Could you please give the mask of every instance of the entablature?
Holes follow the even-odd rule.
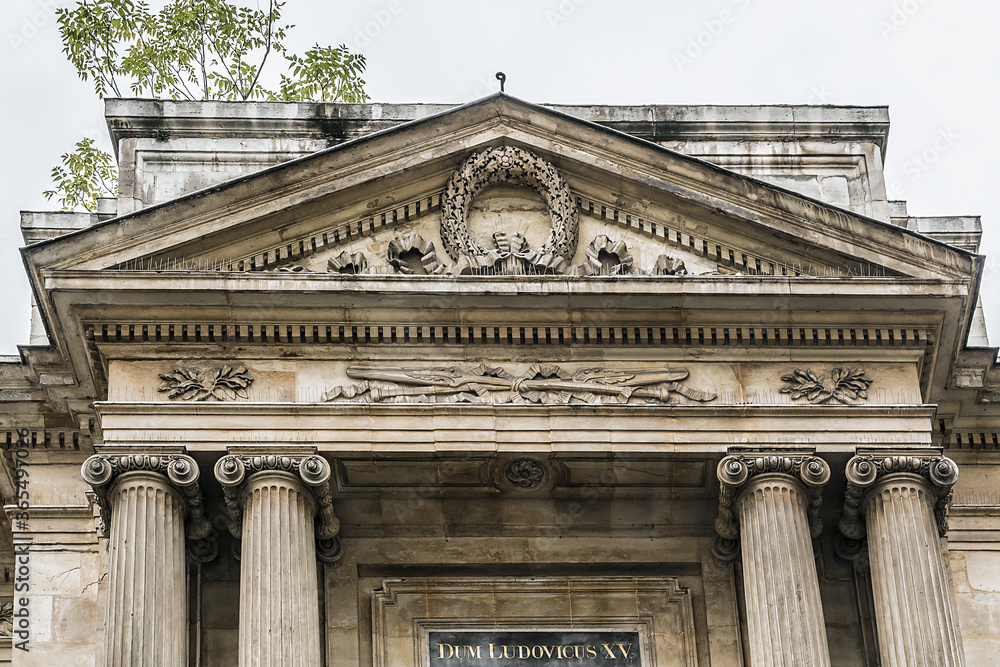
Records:
[[[814,446],[819,451],[853,453],[858,446],[930,446],[935,406],[921,405],[708,405],[704,406],[504,405],[407,405],[284,403],[174,403],[159,401],[135,402],[121,401],[95,403],[104,435],[104,446],[185,444],[189,451],[222,451],[231,444],[307,444],[326,454],[339,456],[351,453],[451,453],[536,451],[550,453],[674,453],[724,454],[731,446],[746,445],[763,447]]]

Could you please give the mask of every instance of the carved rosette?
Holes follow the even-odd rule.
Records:
[[[222,485],[229,518],[228,528],[234,538],[242,538],[244,495],[247,480],[255,474],[269,471],[286,472],[298,477],[311,491],[317,505],[316,525],[317,554],[321,561],[332,563],[338,561],[342,555],[339,537],[340,522],[334,511],[330,480],[332,471],[329,463],[321,456],[299,456],[264,455],[260,456],[228,455],[219,459],[215,467],[215,475]]]
[[[96,454],[88,458],[84,463],[81,470],[83,478],[93,488],[100,511],[99,532],[106,534],[111,522],[112,508],[110,500],[110,491],[119,477],[129,472],[149,472],[164,476],[183,496],[187,512],[185,527],[189,555],[194,561],[205,562],[212,560],[216,554],[215,540],[211,538],[211,523],[205,515],[204,502],[199,481],[200,469],[192,457],[178,454],[156,455],[139,454],[117,455]]]
[[[345,250],[335,257],[328,260],[328,272],[349,275],[361,274],[368,270],[369,264],[366,256],[360,252],[351,253]]]
[[[441,237],[446,251],[455,262],[464,257],[478,258],[487,256],[491,252],[474,239],[467,225],[467,220],[471,204],[476,195],[489,185],[502,182],[529,187],[539,193],[550,209],[551,231],[543,246],[531,252],[537,264],[551,267],[562,266],[553,257],[571,260],[576,250],[578,240],[579,216],[575,198],[570,189],[552,164],[530,152],[514,146],[503,146],[485,150],[473,155],[454,172],[447,185],[442,204]],[[474,259],[466,262],[474,267],[478,264]]]
[[[739,552],[740,530],[734,507],[737,497],[754,477],[766,474],[780,474],[789,476],[803,484],[808,498],[807,514],[810,534],[812,538],[818,537],[823,529],[819,514],[822,501],[822,489],[829,480],[831,475],[829,465],[821,458],[809,456],[765,455],[758,456],[732,455],[720,461],[717,471],[720,487],[719,511],[714,524],[717,534],[713,546],[713,553],[722,563],[734,560]]]
[[[689,274],[683,261],[661,253],[657,258],[651,271],[651,275],[670,276],[683,276]]]
[[[388,262],[397,273],[407,275],[440,275],[446,273],[446,268],[439,260],[433,243],[426,240],[416,233],[411,233],[401,236],[397,236],[389,242],[386,253],[386,258]]]
[[[585,251],[586,262],[576,268],[577,275],[586,276],[614,276],[630,274],[633,270],[633,259],[623,240],[612,241],[607,235],[598,235],[588,246]]]
[[[916,475],[928,482],[935,497],[934,513],[939,535],[943,537],[948,531],[947,511],[951,496],[951,490],[958,478],[958,467],[952,459],[942,456],[919,456],[897,455],[880,456],[867,454],[856,456],[849,461],[846,470],[847,483],[843,512],[838,526],[842,537],[838,542],[838,551],[844,558],[853,559],[861,555],[866,534],[866,528],[862,515],[862,507],[867,493],[877,482],[889,475],[900,474]]]

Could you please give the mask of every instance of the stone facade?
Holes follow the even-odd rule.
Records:
[[[888,110],[878,107],[544,107],[499,94],[463,106],[107,101],[107,116],[121,171],[120,195],[94,214],[21,213],[26,265],[35,299],[31,344],[0,363],[5,584],[0,584],[0,664],[237,666],[535,664],[670,665],[989,665],[1000,647],[995,619],[1000,610],[1000,376],[977,303],[983,271],[978,218],[917,218],[886,196],[882,168],[888,130]]]

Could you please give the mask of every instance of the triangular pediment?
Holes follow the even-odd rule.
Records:
[[[37,268],[85,270],[148,269],[401,273],[472,274],[488,272],[649,275],[740,273],[758,275],[878,276],[962,279],[974,274],[974,256],[897,227],[842,210],[645,141],[503,95],[496,96],[388,130],[106,222],[90,229],[28,249],[29,262]],[[575,216],[575,227],[557,248],[549,243],[561,217]],[[527,156],[513,171],[496,163],[508,155]],[[505,258],[532,255],[518,268]],[[454,230],[456,209],[463,217],[461,230]],[[473,250],[455,239],[467,233]]]

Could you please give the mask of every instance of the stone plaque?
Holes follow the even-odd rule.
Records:
[[[592,667],[642,667],[640,634],[634,631],[496,631],[477,631],[429,632],[430,667],[566,667],[574,665]]]

